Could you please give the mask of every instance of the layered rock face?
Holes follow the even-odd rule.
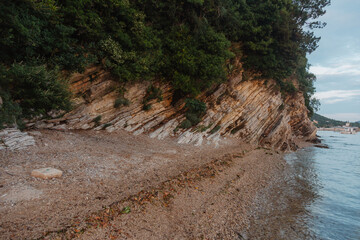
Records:
[[[26,132],[21,132],[19,129],[15,128],[7,128],[0,131],[0,150],[7,149],[12,150],[10,151],[17,150],[21,150],[25,149],[30,146],[34,146],[35,145],[35,141],[34,137],[30,135]]]
[[[207,104],[207,111],[198,125],[188,129],[179,128],[180,123],[185,120],[184,99],[174,99],[173,90],[169,84],[158,82],[153,84],[162,90],[162,100],[154,99],[148,102],[152,107],[148,110],[143,110],[143,101],[150,83],[148,82],[129,84],[123,87],[127,90],[119,93],[120,85],[104,70],[95,67],[87,69],[84,74],[74,74],[71,79],[71,86],[74,96],[74,109],[62,117],[35,123],[35,127],[63,130],[70,129],[88,129],[103,130],[111,132],[124,129],[135,134],[146,134],[152,138],[163,139],[169,137],[175,137],[179,143],[190,143],[198,145],[209,143],[219,143],[223,138],[230,137],[240,138],[248,142],[283,150],[295,149],[294,138],[301,138],[310,140],[316,137],[316,128],[307,117],[307,111],[302,94],[298,93],[294,96],[282,97],[274,81],[256,80],[250,79],[244,80],[242,70],[225,82],[198,97]],[[131,104],[115,107],[115,101],[120,98],[129,100]]]

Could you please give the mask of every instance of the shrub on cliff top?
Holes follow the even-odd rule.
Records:
[[[12,1],[0,1],[0,51],[2,55],[0,63],[4,68],[3,72],[14,78],[11,82],[0,83],[0,87],[11,96],[11,101],[17,103],[22,108],[24,116],[42,114],[52,108],[59,109],[67,109],[68,96],[58,76],[57,65],[60,70],[81,71],[90,64],[100,64],[111,72],[121,82],[158,79],[165,79],[173,84],[174,89],[186,96],[193,97],[209,87],[226,79],[227,71],[226,66],[234,55],[241,56],[247,71],[259,73],[265,78],[275,79],[284,91],[294,91],[291,86],[281,85],[283,80],[290,77],[298,78],[300,89],[303,93],[309,108],[317,102],[310,100],[314,90],[312,84],[315,79],[309,75],[305,56],[316,49],[319,40],[310,29],[324,27],[323,23],[313,20],[325,13],[324,9],[331,0],[274,0],[270,1],[252,0],[243,1],[233,0],[175,0],[171,1],[133,0],[53,0],[49,1],[31,0],[16,0]],[[240,48],[236,51],[230,48],[231,42],[239,44]],[[20,68],[27,67],[31,74],[27,75]],[[17,75],[15,71],[20,71],[23,75]],[[21,66],[16,68],[13,64]]]

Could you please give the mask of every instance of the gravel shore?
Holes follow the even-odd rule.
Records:
[[[180,145],[171,140],[161,141],[142,136],[134,136],[126,132],[112,133],[89,131],[41,131],[41,136],[36,136],[36,146],[16,152],[0,151],[0,239],[26,239],[43,238],[50,239],[65,238],[96,239],[248,239],[251,235],[253,220],[259,209],[259,193],[264,192],[282,177],[287,165],[280,153],[269,149],[260,148],[232,139],[228,139],[216,148],[212,145],[196,147],[191,145]],[[44,167],[53,167],[64,171],[63,177],[50,180],[37,179],[30,175],[32,170]]]

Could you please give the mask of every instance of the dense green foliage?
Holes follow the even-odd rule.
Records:
[[[0,129],[1,129],[6,125],[15,123],[17,125],[21,122],[20,118],[21,114],[21,109],[17,103],[13,102],[8,93],[4,92],[5,91],[0,91],[0,96],[2,99],[2,105],[0,109]]]
[[[59,74],[58,70],[47,70],[45,66],[42,65],[38,66],[32,66],[19,64],[15,63],[8,68],[0,68],[0,80],[1,86],[8,90],[8,91],[15,100],[19,100],[19,104],[22,109],[23,116],[31,117],[46,113],[52,110],[65,109],[66,111],[69,107],[68,102],[69,94],[66,87],[66,83],[59,81]]]
[[[122,82],[157,79],[170,81],[177,92],[181,92],[183,96],[193,97],[213,84],[223,81],[228,76],[234,56],[241,57],[248,72],[260,73],[262,77],[275,79],[283,90],[290,93],[298,91],[288,79],[297,79],[310,110],[316,102],[312,101],[314,75],[308,74],[307,54],[315,50],[319,41],[310,30],[324,25],[313,20],[325,13],[323,9],[329,4],[329,0],[172,0],[42,0],[0,0],[0,27],[1,77],[0,88],[8,95],[3,99],[10,102],[6,106],[20,107],[22,111],[15,110],[17,116],[33,116],[39,114],[45,114],[51,109],[68,109],[69,105],[67,92],[59,70],[81,71],[90,64],[100,64],[109,70]],[[241,45],[240,49],[235,50],[230,47],[232,43]]]
[[[70,110],[70,96],[66,82],[60,79],[58,69],[49,70],[43,65],[39,65],[37,66],[15,63],[8,67],[0,66],[0,95],[4,103],[1,107],[0,128],[2,128],[4,124],[19,123],[22,117],[33,117],[41,115],[44,116],[52,110]]]

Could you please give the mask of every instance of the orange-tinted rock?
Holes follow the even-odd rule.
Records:
[[[31,176],[44,179],[49,179],[54,178],[61,177],[63,173],[62,171],[54,168],[48,167],[50,168],[43,168],[34,170],[31,172]]]
[[[174,131],[184,119],[184,101],[180,100],[176,104],[172,104],[172,89],[169,84],[161,83],[153,83],[161,89],[163,98],[160,102],[156,99],[150,101],[151,107],[149,111],[143,111],[143,99],[146,94],[146,90],[150,83],[144,83],[126,84],[124,97],[131,102],[129,106],[114,107],[115,100],[121,96],[116,89],[119,85],[110,75],[103,70],[96,67],[86,70],[84,74],[76,74],[71,79],[73,92],[76,97],[77,107],[62,118],[47,121],[52,125],[37,123],[38,126],[56,129],[59,124],[68,129],[105,129],[110,132],[120,129],[124,129],[135,134],[148,133],[150,137],[162,139],[170,136],[179,138],[177,142],[199,144],[212,142],[217,143],[224,137],[237,137],[256,144],[264,145],[284,150],[296,148],[294,138],[299,137],[307,140],[315,138],[316,128],[308,118],[303,96],[300,92],[292,96],[283,98],[274,81],[256,80],[242,81],[242,70],[226,82],[198,97],[207,104],[207,112],[198,126],[204,126],[205,131],[195,131],[196,127],[186,130],[177,128],[176,134]],[[101,115],[101,120],[98,126],[93,122],[94,118]],[[215,133],[211,131],[215,127],[220,128]]]

